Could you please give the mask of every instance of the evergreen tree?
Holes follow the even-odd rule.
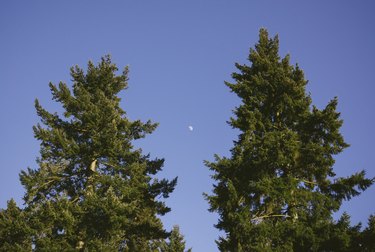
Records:
[[[0,252],[17,251],[29,251],[31,247],[31,236],[32,232],[30,228],[25,221],[26,219],[25,213],[19,208],[17,206],[15,201],[12,198],[7,205],[7,209],[0,209]]]
[[[368,226],[362,233],[360,237],[360,243],[361,251],[370,252],[374,252],[375,250],[375,215],[371,215],[368,220]]]
[[[337,98],[332,99],[325,108],[321,109],[311,105],[311,99],[305,90],[306,82],[303,72],[298,65],[294,66],[289,63],[289,55],[280,59],[278,37],[269,38],[268,32],[261,28],[258,42],[254,49],[250,49],[249,59],[250,65],[235,64],[240,73],[233,73],[234,84],[226,83],[230,90],[241,98],[242,103],[234,111],[235,117],[230,119],[229,124],[240,131],[239,137],[234,143],[230,158],[215,156],[215,162],[206,162],[207,166],[213,171],[214,187],[212,195],[206,195],[211,211],[217,212],[220,217],[216,227],[226,233],[217,241],[220,251],[317,251],[322,250],[331,234],[327,234],[335,225],[331,215],[338,210],[344,200],[348,200],[370,186],[375,180],[365,178],[365,172],[361,171],[345,178],[337,178],[333,170],[334,156],[340,153],[348,146],[340,132],[342,121],[337,110]],[[338,236],[336,240],[349,246],[349,242],[346,236]],[[331,250],[340,251],[337,246]],[[347,225],[344,219],[342,225]]]
[[[160,252],[185,252],[185,247],[185,243],[184,236],[180,233],[179,226],[174,226],[171,233],[170,237],[167,239],[170,241],[167,241],[163,240],[160,246]],[[193,250],[189,249],[186,252],[190,252]]]
[[[350,216],[346,213],[344,213],[339,220],[335,222],[331,225],[326,228],[325,233],[325,240],[323,240],[321,245],[319,248],[320,251],[341,251],[345,252],[345,251],[349,252],[362,251],[361,243],[360,239],[361,231],[361,224],[356,225],[352,227],[350,223]]]
[[[90,62],[86,73],[77,66],[71,69],[73,84],[72,89],[60,82],[58,86],[50,83],[50,87],[54,100],[62,104],[64,110],[63,114],[51,113],[44,109],[36,99],[35,106],[42,123],[34,127],[35,138],[41,141],[40,156],[37,161],[39,167],[35,169],[28,168],[20,174],[21,183],[26,189],[25,199],[26,208],[22,211],[11,202],[7,210],[1,212],[0,226],[10,219],[5,216],[17,219],[24,218],[21,223],[31,232],[11,230],[15,235],[10,242],[17,240],[16,236],[23,237],[19,243],[10,244],[11,247],[29,245],[31,239],[35,251],[119,251],[150,251],[151,241],[168,238],[169,234],[163,227],[159,217],[171,211],[160,198],[167,198],[174,189],[177,180],[157,179],[156,175],[163,167],[164,159],[151,159],[149,155],[143,155],[140,149],[134,149],[132,142],[154,131],[158,124],[150,122],[132,121],[127,118],[125,111],[120,108],[119,92],[127,88],[128,74],[127,67],[120,76],[115,74],[118,70],[109,57],[105,56],[97,66]],[[2,250],[5,245],[0,244]]]

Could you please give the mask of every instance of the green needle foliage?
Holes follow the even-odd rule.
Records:
[[[26,206],[24,210],[19,209],[12,200],[8,203],[8,209],[0,211],[0,251],[26,251],[25,247],[37,251],[151,251],[152,242],[168,238],[170,234],[165,230],[159,217],[171,211],[163,201],[174,189],[177,180],[157,179],[155,175],[163,168],[164,159],[152,159],[147,155],[142,154],[141,150],[133,148],[132,142],[153,132],[158,125],[151,122],[131,121],[126,117],[125,111],[120,108],[119,92],[127,88],[128,74],[127,67],[121,75],[116,75],[117,67],[111,63],[110,56],[105,56],[97,66],[90,62],[86,73],[79,67],[70,68],[73,85],[71,90],[64,82],[58,85],[50,84],[53,99],[61,104],[64,110],[63,114],[51,113],[44,109],[36,99],[35,106],[42,123],[34,127],[35,136],[41,143],[37,169],[28,169],[20,173],[20,180],[26,191],[24,199]]]
[[[31,237],[32,232],[29,226],[27,225],[25,212],[16,206],[16,202],[13,200],[8,201],[7,209],[3,210],[2,208],[0,211],[0,251],[4,252],[9,251],[30,251],[31,246],[32,242]]]
[[[180,233],[179,226],[177,226],[177,225],[173,227],[171,234],[168,240],[169,241],[163,240],[160,246],[160,252],[190,252],[193,250],[189,249],[185,251],[185,243],[184,236]]]
[[[349,217],[345,215],[336,223],[332,218],[332,214],[338,211],[343,201],[358,195],[375,181],[364,177],[366,172],[362,171],[345,178],[336,178],[333,168],[335,162],[334,156],[342,152],[348,146],[340,132],[343,121],[336,110],[337,98],[332,99],[323,110],[311,105],[311,99],[305,89],[307,82],[301,69],[290,64],[289,55],[280,59],[278,37],[270,38],[266,29],[261,29],[258,42],[249,55],[250,65],[235,64],[240,73],[233,73],[234,84],[225,83],[242,101],[241,105],[234,110],[235,117],[230,119],[229,125],[240,131],[239,137],[234,143],[230,158],[215,156],[216,162],[206,162],[207,166],[213,171],[214,187],[212,195],[206,195],[211,211],[217,212],[220,217],[216,227],[226,233],[217,241],[220,251],[345,251],[354,246],[351,242],[360,231],[358,227],[349,227]],[[365,233],[374,238],[371,224]]]

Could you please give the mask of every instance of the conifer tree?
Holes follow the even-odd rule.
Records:
[[[360,243],[361,250],[366,252],[371,252],[375,250],[375,215],[370,215],[369,219],[368,220],[368,225],[366,229],[361,233],[360,238],[359,245]],[[359,251],[361,251],[360,250],[356,250]]]
[[[22,223],[30,236],[19,244],[33,244],[34,251],[109,251],[149,251],[152,241],[168,238],[169,234],[164,228],[159,217],[171,211],[161,199],[169,196],[176,184],[176,180],[159,179],[155,176],[163,167],[164,159],[151,159],[149,155],[142,154],[142,150],[133,148],[133,141],[144,137],[154,131],[158,124],[150,122],[132,121],[127,118],[125,111],[120,108],[119,92],[127,88],[128,74],[127,68],[118,76],[116,65],[112,63],[110,57],[106,55],[97,66],[90,62],[86,73],[78,66],[71,68],[72,88],[61,82],[57,85],[49,84],[54,100],[60,103],[64,109],[63,114],[51,113],[42,107],[37,99],[35,103],[37,113],[42,122],[34,127],[35,138],[40,140],[40,156],[37,161],[39,167],[35,169],[28,168],[20,173],[20,180],[26,191],[24,199],[26,207],[22,212],[11,201],[7,210],[1,212],[0,216],[9,215],[13,218],[24,218]],[[25,236],[22,232],[15,231],[16,235]],[[4,221],[4,218],[0,218],[0,227]]]
[[[15,201],[12,198],[7,205],[7,209],[0,209],[0,252],[15,251],[29,251],[31,247],[31,228],[27,225],[25,213],[19,208],[17,206]]]
[[[193,250],[189,249],[186,251],[185,250],[186,243],[184,239],[184,237],[180,232],[179,225],[178,227],[177,225],[173,227],[170,237],[169,236],[168,241],[164,240],[162,242],[160,246],[160,252],[191,252]]]
[[[214,162],[205,162],[213,172],[214,186],[212,195],[206,195],[211,210],[219,213],[219,220],[216,227],[226,233],[217,241],[220,251],[322,251],[331,234],[327,234],[336,224],[349,235],[346,217],[342,219],[340,224],[333,221],[332,214],[339,209],[343,201],[358,195],[375,181],[365,178],[365,172],[361,171],[345,178],[337,178],[333,169],[335,155],[339,154],[348,146],[340,132],[343,121],[336,110],[337,98],[332,99],[325,108],[319,109],[311,104],[311,99],[305,89],[307,82],[299,65],[291,66],[289,54],[280,59],[278,37],[270,38],[266,29],[261,29],[255,49],[250,49],[249,57],[250,65],[235,64],[240,72],[231,74],[236,83],[225,83],[241,100],[241,104],[234,110],[234,117],[230,119],[229,124],[240,132],[239,136],[231,150],[231,157],[220,157],[216,155]],[[339,244],[332,251],[338,251],[343,242],[349,244],[348,238],[342,232],[336,237]]]

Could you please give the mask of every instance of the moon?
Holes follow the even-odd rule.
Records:
[[[193,126],[189,125],[191,126],[188,126],[189,131],[193,131]]]

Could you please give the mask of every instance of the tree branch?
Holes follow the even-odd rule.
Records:
[[[261,219],[276,217],[283,217],[288,218],[292,217],[286,214],[272,214],[268,215],[265,215],[256,217],[250,220],[253,221]]]

